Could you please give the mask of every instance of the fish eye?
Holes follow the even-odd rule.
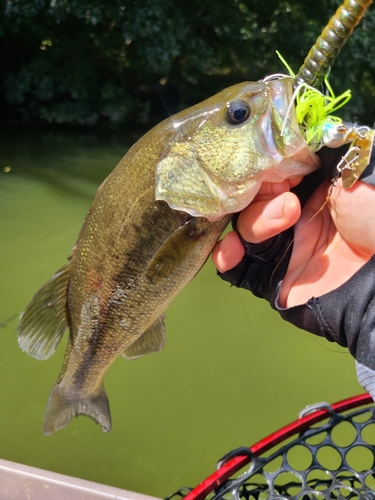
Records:
[[[227,103],[225,113],[225,118],[229,123],[234,124],[239,124],[243,122],[250,116],[251,112],[250,106],[246,101],[242,100],[236,100],[231,102]]]

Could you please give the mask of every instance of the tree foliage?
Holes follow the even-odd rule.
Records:
[[[168,112],[173,113],[210,95],[229,85],[246,80],[257,80],[271,73],[286,72],[274,51],[279,50],[291,66],[297,71],[309,49],[340,2],[334,0],[107,0],[1,0],[0,33],[1,74],[0,109],[3,120],[62,123],[92,125],[103,122],[111,124],[140,123],[165,117]],[[339,56],[330,79],[337,92],[351,87],[354,97],[349,113],[358,119],[375,121],[375,10],[371,9]]]

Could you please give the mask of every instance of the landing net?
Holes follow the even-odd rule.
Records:
[[[362,500],[375,500],[375,407],[371,398],[367,393],[334,404],[320,403],[306,408],[296,421],[282,428],[249,448],[240,448],[229,453],[219,461],[215,472],[195,488],[182,488],[164,500],[182,498],[186,500],[282,500],[334,499],[341,500],[355,499]]]

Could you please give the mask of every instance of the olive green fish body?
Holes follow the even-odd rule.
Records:
[[[77,392],[77,400],[86,400],[103,393],[102,385],[105,372],[120,353],[131,358],[140,354],[127,356],[127,349],[153,325],[152,336],[157,335],[155,351],[163,348],[164,341],[163,313],[182,287],[193,278],[203,264],[229,220],[225,218],[213,224],[203,218],[194,218],[171,209],[165,202],[154,202],[154,182],[146,173],[138,182],[131,176],[132,154],[117,167],[102,187],[80,237],[71,261],[71,272],[68,293],[68,306],[71,317],[71,332],[72,339],[69,356],[63,369],[59,390],[73,394]],[[121,182],[122,176],[130,173],[129,184]],[[146,354],[151,339],[147,339],[146,349],[142,350],[141,355]],[[105,421],[100,423],[106,431],[111,427]],[[46,431],[50,420],[47,412]],[[136,185],[138,194],[132,196]],[[112,196],[112,192],[117,192],[116,200]]]
[[[164,344],[164,312],[175,296],[199,271],[234,212],[240,210],[250,202],[263,180],[278,181],[310,172],[319,166],[318,158],[309,150],[296,125],[291,119],[284,123],[292,92],[292,79],[274,82],[245,83],[229,88],[205,101],[166,120],[150,131],[131,148],[112,173],[99,188],[68,262],[38,291],[25,311],[20,324],[19,341],[22,348],[34,357],[45,359],[53,354],[66,328],[70,329],[68,348],[61,374],[51,393],[45,420],[45,433],[50,433],[67,425],[73,416],[84,414],[90,416],[106,430],[111,428],[109,405],[103,386],[103,378],[108,368],[120,353],[130,359],[161,349]]]

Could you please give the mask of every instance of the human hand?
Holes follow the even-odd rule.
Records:
[[[259,243],[295,225],[295,237],[292,254],[287,272],[283,280],[280,296],[280,305],[285,308],[304,303],[313,296],[318,297],[338,287],[348,280],[365,263],[375,254],[375,227],[372,220],[375,207],[375,188],[359,181],[349,190],[343,189],[340,180],[334,188],[329,202],[319,211],[326,199],[330,183],[325,182],[318,188],[302,210],[298,198],[290,190],[299,180],[289,180],[279,184],[273,183],[264,183],[252,204],[241,213],[237,222],[237,228],[243,239],[252,243]],[[216,246],[213,252],[213,261],[219,272],[224,273],[238,264],[244,255],[244,248],[236,232],[230,232]]]

